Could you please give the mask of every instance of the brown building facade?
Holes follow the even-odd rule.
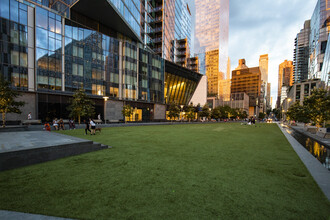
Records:
[[[246,93],[249,97],[249,115],[251,116],[256,115],[259,111],[259,98],[261,90],[261,73],[259,67],[248,68],[245,64],[245,60],[241,59],[239,62],[239,66],[233,71],[232,72],[232,76],[231,93]]]

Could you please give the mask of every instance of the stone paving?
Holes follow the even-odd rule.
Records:
[[[87,142],[87,140],[77,138],[53,132],[41,131],[24,131],[20,132],[0,132],[0,153],[29,149],[36,148],[53,146],[57,145],[70,144],[74,143]]]

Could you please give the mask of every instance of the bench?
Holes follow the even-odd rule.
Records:
[[[96,124],[102,124],[104,122],[100,119],[93,119]]]
[[[41,123],[42,125],[41,120],[26,120],[22,121],[22,124],[25,125],[41,125]]]

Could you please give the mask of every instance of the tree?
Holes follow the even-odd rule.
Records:
[[[260,120],[264,119],[266,115],[264,114],[266,113],[260,112],[259,114],[259,118]]]
[[[309,121],[306,109],[306,107],[301,106],[299,101],[296,101],[295,103],[290,106],[286,113],[286,117],[287,116],[289,120],[292,120],[307,123]]]
[[[303,103],[308,117],[309,118],[317,125],[319,126],[326,121],[330,119],[330,96],[328,95],[326,90],[322,89],[315,89],[317,90],[313,90],[311,96],[305,99]]]
[[[123,108],[122,113],[125,119],[125,124],[126,122],[126,117],[130,118],[132,116],[133,112],[133,110],[131,106],[129,105],[124,105]]]
[[[239,117],[242,119],[246,119],[248,116],[246,111],[241,112],[239,113]]]
[[[195,109],[193,105],[191,103],[187,108],[186,113],[187,111],[186,115],[190,123],[190,120],[195,119]]]
[[[215,119],[220,119],[221,118],[221,114],[220,109],[221,108],[217,107],[213,109],[212,109],[211,113],[211,117]]]
[[[171,103],[169,107],[168,117],[171,119],[172,122],[173,118],[179,117],[180,115],[180,108],[175,104],[177,103]]]
[[[71,100],[71,104],[68,108],[68,109],[70,112],[69,117],[76,118],[78,118],[78,122],[80,125],[81,119],[81,117],[92,117],[95,113],[95,109],[93,101],[90,99],[89,98],[83,89],[78,89],[73,96],[73,99]]]
[[[202,108],[202,111],[200,113],[200,117],[204,117],[208,118],[210,116],[210,112],[209,107],[206,103]]]
[[[16,91],[11,89],[9,85],[10,85],[10,82],[6,81],[3,76],[0,76],[0,112],[2,115],[2,120],[3,122],[2,127],[5,127],[6,119],[6,114],[8,113],[12,113],[21,114],[20,107],[24,106],[25,102],[21,101],[15,101],[15,97],[16,99],[20,94]]]

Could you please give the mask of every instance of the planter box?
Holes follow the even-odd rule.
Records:
[[[315,126],[307,126],[307,132],[309,132],[313,134],[316,134],[318,130],[319,129]]]
[[[318,132],[317,133],[316,132],[317,136],[324,138],[330,138],[330,132],[326,131],[329,129],[325,128],[319,128]]]

